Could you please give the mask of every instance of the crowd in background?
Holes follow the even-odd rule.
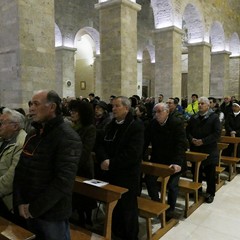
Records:
[[[22,108],[16,109],[0,107],[0,198],[0,215],[23,226],[23,218],[27,220],[27,227],[39,236],[38,240],[49,239],[49,232],[59,228],[68,229],[68,217],[73,222],[83,227],[92,225],[92,210],[98,206],[96,202],[78,194],[74,194],[70,204],[69,195],[69,190],[63,191],[60,186],[68,188],[72,186],[75,175],[91,178],[97,178],[129,189],[128,193],[119,201],[114,211],[112,228],[114,235],[122,239],[137,239],[138,229],[137,196],[141,194],[141,184],[145,181],[150,198],[155,201],[159,201],[159,186],[155,177],[146,175],[144,179],[140,178],[140,165],[142,160],[155,162],[168,165],[175,170],[168,183],[168,202],[170,206],[166,215],[167,221],[173,217],[178,194],[178,182],[181,175],[187,170],[185,155],[186,150],[208,153],[209,157],[203,161],[200,170],[199,181],[207,180],[207,187],[205,195],[207,204],[213,202],[216,190],[215,181],[215,167],[218,162],[218,155],[217,142],[224,129],[227,136],[240,137],[240,102],[233,97],[225,96],[222,103],[214,97],[199,97],[196,93],[192,94],[190,103],[186,98],[181,100],[177,97],[171,97],[165,100],[163,94],[159,94],[158,99],[140,97],[136,95],[129,97],[110,95],[108,104],[92,93],[86,98],[66,98],[62,99],[53,91],[42,91],[33,95],[33,99],[28,102],[29,110],[26,114]],[[60,232],[66,237],[55,234],[52,239],[69,239],[68,230]],[[225,155],[232,155],[232,145],[225,151]],[[53,226],[47,225],[43,220],[54,222]],[[26,187],[27,181],[32,181],[31,187]],[[64,204],[68,206],[68,211],[63,209]],[[61,225],[56,224],[57,220],[62,220]],[[151,145],[151,154],[149,157],[148,150]],[[69,167],[65,159],[72,163]],[[67,176],[71,176],[68,181],[64,180]],[[77,220],[72,217],[76,213]],[[67,170],[62,172],[62,166]],[[40,176],[46,179],[40,180]],[[240,157],[240,149],[238,155]]]

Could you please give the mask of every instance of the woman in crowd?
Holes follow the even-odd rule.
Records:
[[[96,135],[96,129],[93,123],[94,121],[94,113],[92,105],[88,102],[77,100],[71,100],[69,104],[69,108],[71,116],[72,126],[81,138],[83,147],[82,154],[79,164],[78,169],[77,175],[83,177],[90,178],[90,179],[94,177],[94,164],[91,153],[93,149],[95,143]],[[96,202],[88,198],[82,196],[78,194],[73,194],[73,208],[78,210],[79,218],[79,222],[81,226],[85,226],[87,224],[92,226],[92,218],[91,220],[92,211],[96,206]]]

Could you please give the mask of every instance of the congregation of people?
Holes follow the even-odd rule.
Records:
[[[69,221],[82,227],[93,226],[92,213],[98,206],[96,201],[72,192],[76,175],[90,179],[95,178],[128,189],[119,201],[113,211],[112,233],[117,239],[132,240],[138,239],[139,230],[137,198],[141,193],[144,184],[150,198],[155,201],[160,201],[159,191],[160,187],[157,177],[141,174],[141,161],[148,161],[168,165],[175,173],[169,178],[167,202],[170,206],[166,213],[167,221],[175,216],[175,210],[179,191],[178,184],[180,177],[187,171],[186,156],[186,150],[210,154],[201,164],[199,175],[199,182],[206,181],[206,191],[200,188],[199,193],[204,195],[206,203],[212,203],[215,197],[216,187],[216,166],[219,160],[219,154],[217,143],[224,129],[227,136],[240,137],[240,102],[233,97],[227,96],[221,101],[213,97],[198,97],[197,93],[192,94],[190,103],[186,98],[181,100],[177,97],[170,97],[166,101],[161,93],[158,99],[135,96],[110,96],[109,102],[103,101],[92,92],[87,98],[67,98],[61,99],[54,90],[41,90],[33,94],[28,104],[29,108],[27,113],[22,109],[11,109],[6,106],[0,107],[0,216],[28,229],[36,234],[36,240],[70,240]],[[225,155],[231,155],[233,150],[231,146],[225,150]],[[240,148],[237,156],[240,156]]]

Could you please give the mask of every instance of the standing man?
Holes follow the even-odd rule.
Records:
[[[138,239],[138,210],[137,199],[140,176],[140,169],[143,145],[144,137],[144,127],[142,122],[135,119],[130,111],[131,107],[131,101],[126,97],[120,96],[113,99],[113,115],[114,117],[105,130],[104,136],[98,144],[97,142],[96,151],[97,160],[101,163],[101,168],[108,176],[109,183],[123,187],[128,189],[128,192],[124,194],[115,207],[113,213],[113,217],[112,228],[114,235],[124,240],[134,240]]]
[[[147,149],[151,143],[152,149],[150,161],[153,162],[167,165],[174,170],[175,174],[171,175],[167,185],[168,191],[168,203],[170,207],[167,211],[166,216],[167,220],[171,219],[174,215],[174,212],[178,194],[178,184],[180,176],[180,173],[186,162],[185,156],[186,146],[187,141],[183,124],[183,121],[179,118],[169,115],[169,108],[168,104],[162,103],[157,103],[154,108],[155,113],[155,117],[150,124],[146,132],[145,141],[145,145],[144,149],[148,150]],[[158,177],[150,175],[146,175],[145,177],[148,193],[152,200],[159,201],[159,186],[157,182]]]
[[[20,216],[26,219],[29,230],[36,234],[38,240],[70,240],[70,233],[68,220],[72,212],[72,191],[80,157],[82,148],[81,140],[77,133],[73,130],[69,124],[65,123],[61,115],[61,100],[55,91],[41,90],[34,94],[32,98],[30,110],[32,115],[34,130],[30,132],[27,136],[19,162],[16,168],[13,187],[14,199],[14,206],[18,208]]]
[[[159,94],[158,101],[158,103],[165,102],[163,101],[164,97],[163,94]]]
[[[198,95],[196,94],[192,94],[191,99],[192,97],[192,103],[189,103],[186,109],[185,108],[185,113],[189,115],[190,116],[191,116],[197,113],[199,109],[198,108]]]
[[[210,109],[212,109],[219,117],[220,122],[221,126],[221,128],[223,128],[225,120],[224,117],[224,113],[222,112],[221,111],[219,106],[218,106],[216,98],[212,97],[208,97],[210,105]]]
[[[177,108],[178,102],[176,98],[169,98],[167,102],[165,103],[167,103],[169,108],[169,112],[170,116],[174,116],[180,119],[184,122],[184,118],[183,114],[179,112]]]
[[[224,99],[223,103],[220,105],[220,109],[222,113],[223,111],[224,115],[225,120],[229,114],[232,113],[232,104],[231,97],[229,96],[225,96]]]
[[[186,128],[187,136],[190,146],[190,150],[197,152],[205,153],[209,154],[208,158],[201,163],[199,174],[199,182],[202,182],[203,176],[203,171],[206,176],[207,187],[206,194],[207,192],[206,199],[206,203],[212,203],[214,199],[216,188],[215,180],[216,174],[216,166],[219,160],[219,155],[217,146],[217,142],[221,134],[221,127],[218,115],[210,108],[210,103],[208,97],[199,97],[199,112],[195,115],[191,117],[188,124]]]
[[[25,119],[23,115],[16,111],[4,107],[2,114],[0,116],[0,138],[1,136],[0,145],[0,215],[5,218],[11,221],[15,222],[16,218],[12,213],[13,208],[12,201],[13,181],[15,168],[19,160],[19,159],[25,139],[27,133],[23,130],[24,128],[24,123]]]

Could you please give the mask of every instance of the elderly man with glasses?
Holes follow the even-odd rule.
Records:
[[[8,108],[4,108],[0,117],[0,138],[1,136],[0,145],[0,215],[7,219],[11,221],[15,221],[16,219],[12,213],[13,211],[12,201],[13,181],[15,168],[18,162],[26,136],[26,132],[23,130],[24,126],[24,122],[25,118],[22,114],[14,110]]]

